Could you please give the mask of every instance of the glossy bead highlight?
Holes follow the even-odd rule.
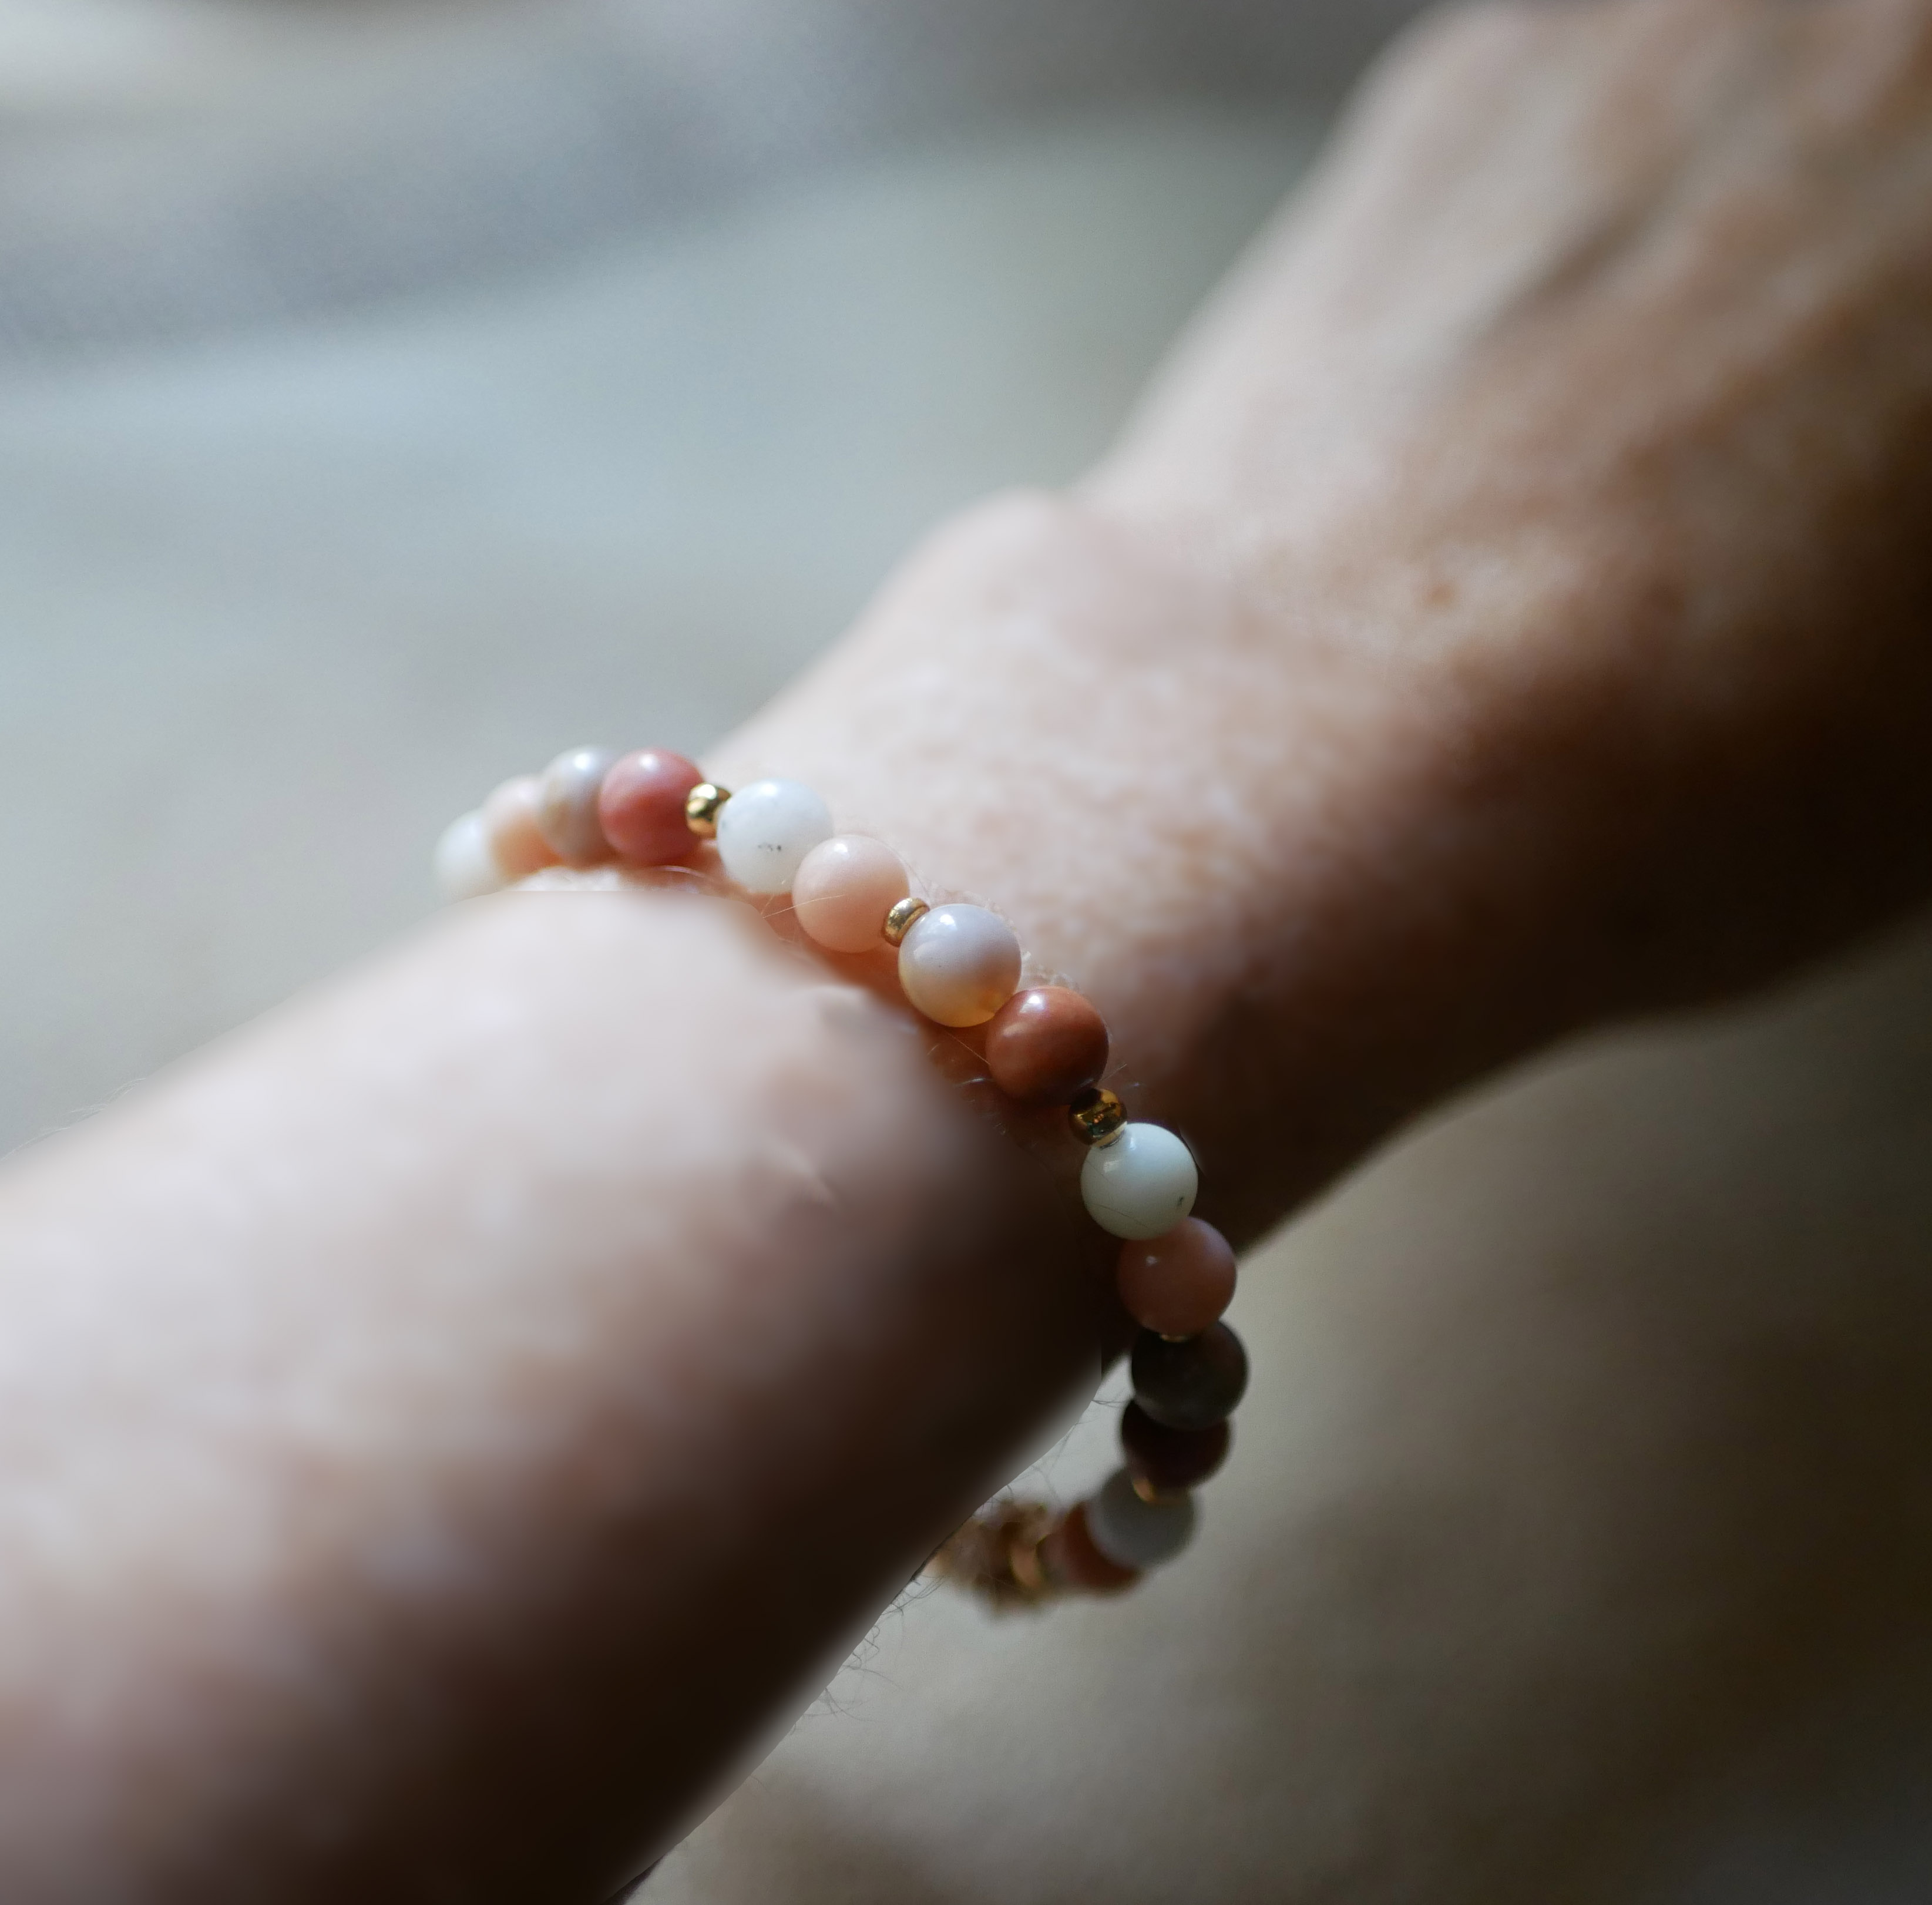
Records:
[[[692,836],[685,814],[687,796],[703,779],[701,771],[688,759],[666,751],[647,748],[626,754],[614,763],[604,778],[598,797],[598,817],[604,837],[617,856],[636,866],[655,866],[674,863],[692,851]]]
[[[1190,1150],[1176,1134],[1153,1124],[1128,1122],[1111,1138],[1090,1150],[1082,1166],[1080,1188],[1088,1212],[1101,1227],[1120,1238],[1144,1239],[1161,1235],[1188,1215],[1198,1190],[1198,1170]]]
[[[907,932],[900,948],[898,972],[902,989],[915,1010],[940,1024],[959,1028],[981,1024],[992,1018],[1011,994],[1018,980],[1022,957],[1017,939],[1006,922],[986,908],[954,903],[932,909],[922,915]]]
[[[609,749],[586,746],[569,750],[552,761],[541,776],[536,804],[536,822],[542,836],[559,860],[568,866],[584,867],[599,864],[611,857],[611,850],[603,832],[598,812],[602,783],[616,758]]]
[[[908,879],[902,862],[883,842],[860,835],[836,836],[813,848],[800,866],[792,888],[794,907],[801,928],[813,940],[832,951],[850,953],[865,952],[880,946],[887,917],[897,902],[907,896]]]
[[[1142,1327],[1166,1336],[1183,1337],[1196,1335],[1219,1319],[1233,1298],[1238,1276],[1234,1252],[1219,1232],[1201,1220],[1189,1216],[1161,1236],[1124,1244],[1117,1264],[1117,1287],[1123,1306]]]
[[[988,1070],[995,1084],[1010,1096],[1028,1103],[1065,1103],[1097,1081],[1106,1068],[1110,1044],[1105,1022],[1092,1004],[1077,992],[1064,987],[1037,987],[1015,994],[1002,1006],[989,1025],[985,1049]]]
[[[482,896],[500,889],[505,883],[504,877],[490,850],[484,819],[481,812],[472,812],[460,816],[445,830],[435,848],[433,865],[436,890],[445,900],[452,902]]]
[[[519,880],[556,863],[558,857],[544,836],[538,822],[537,808],[541,788],[539,776],[526,775],[514,777],[500,784],[486,800],[481,811],[490,850],[506,882]]]
[[[806,856],[834,833],[832,817],[824,800],[812,790],[797,782],[771,778],[754,783],[730,796],[716,817],[716,844],[728,876],[750,892],[768,896],[788,893]]]

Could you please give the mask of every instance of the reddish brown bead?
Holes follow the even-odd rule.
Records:
[[[1000,1089],[1016,1100],[1030,1103],[1063,1103],[1096,1082],[1106,1067],[1109,1048],[1108,1030],[1099,1012],[1084,996],[1069,988],[1049,986],[1028,989],[1009,998],[989,1023],[985,1049],[989,1072]]]
[[[1231,1414],[1245,1391],[1248,1375],[1247,1358],[1238,1336],[1224,1324],[1216,1323],[1200,1334],[1177,1343],[1143,1330],[1132,1352],[1130,1365],[1135,1400],[1154,1420],[1170,1428],[1195,1430],[1210,1427]]]
[[[1086,1523],[1084,1504],[1070,1509],[1059,1524],[1041,1543],[1040,1559],[1052,1581],[1066,1588],[1092,1593],[1118,1592],[1132,1586],[1141,1579],[1140,1570],[1120,1566],[1095,1546]]]
[[[1201,1430],[1174,1429],[1157,1421],[1136,1403],[1130,1403],[1121,1419],[1120,1438],[1129,1471],[1164,1492],[1191,1489],[1217,1472],[1225,1460],[1232,1442],[1231,1425],[1225,1420]]]
[[[604,778],[599,796],[598,812],[604,836],[620,856],[636,865],[669,865],[690,854],[694,844],[684,807],[687,795],[704,778],[700,769],[684,758],[662,750],[643,750],[626,754],[613,765]]]
[[[1219,1319],[1232,1298],[1236,1285],[1236,1261],[1232,1249],[1217,1229],[1199,1220],[1189,1216],[1157,1238],[1126,1242],[1117,1263],[1117,1287],[1123,1305],[1140,1325],[1165,1336],[1196,1336]]]

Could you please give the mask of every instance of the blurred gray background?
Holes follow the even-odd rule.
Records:
[[[590,0],[305,5],[287,0],[0,0],[0,852],[12,875],[0,915],[0,1146],[26,1142],[422,918],[436,830],[502,775],[586,738],[701,748],[837,633],[910,539],[947,510],[1000,485],[1070,478],[1104,446],[1172,333],[1303,169],[1348,78],[1409,8],[1389,0]],[[943,1597],[904,1608],[745,1789],[664,1867],[648,1896],[688,1905],[1049,1905],[1639,1900],[1652,1905],[1899,1905],[1932,1896],[1923,1638],[1882,1591],[1928,1515],[1924,1268],[1932,1193],[1932,946],[1915,942],[1723,1022],[1612,1041],[1508,1082],[1399,1147],[1250,1268],[1237,1316],[1256,1358],[1256,1391],[1198,1553],[1130,1604],[998,1624]],[[1601,1398],[1607,1468],[1528,1462],[1610,1336],[1626,1344],[1627,1393]],[[1706,1526],[1636,1506],[1665,1474],[1742,1448],[1772,1492],[1712,1486]],[[1816,1683],[1789,1663],[1811,1630],[1758,1623],[1735,1584],[1757,1570],[1843,1640]],[[1653,1778],[1605,1796],[1574,1730],[1625,1728]],[[1670,1371],[1695,1349],[1707,1371],[1786,1361],[1769,1389],[1700,1379],[1674,1405]],[[1104,1457],[1105,1405],[1048,1461],[1071,1487]],[[1413,1538],[1391,1553],[1353,1528],[1352,1502],[1398,1501]],[[1653,1637],[1625,1666],[1597,1622]],[[1727,1600],[1696,1570],[1726,1555]]]

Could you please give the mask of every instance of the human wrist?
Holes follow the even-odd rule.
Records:
[[[987,901],[1009,916],[1044,974],[1066,977],[1101,1006],[1136,1113],[1172,1121],[1205,1152],[1208,1214],[1249,1232],[1264,1225],[1418,1103],[1514,1048],[1504,1011],[1523,1004],[1496,986],[1492,1019],[1472,1037],[1469,1000],[1508,974],[1515,950],[1500,939],[1454,946],[1454,970],[1427,964],[1480,855],[1430,802],[1453,765],[1460,718],[1392,628],[1363,643],[1347,623],[1360,610],[1340,577],[1313,578],[1294,613],[1186,531],[1084,496],[1001,498],[942,531],[891,582],[850,638],[766,712],[706,759],[721,778],[796,776],[825,794],[842,825],[882,835],[935,890]]]

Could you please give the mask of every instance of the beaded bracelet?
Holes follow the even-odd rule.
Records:
[[[437,879],[450,899],[478,896],[556,866],[679,866],[712,845],[728,880],[760,900],[789,897],[800,929],[820,946],[842,954],[892,947],[907,1004],[940,1027],[985,1028],[984,1067],[995,1087],[1020,1103],[1064,1106],[1072,1135],[1086,1148],[1079,1183],[1087,1211],[1123,1243],[1116,1275],[1119,1298],[1139,1328],[1130,1361],[1134,1394],[1120,1425],[1124,1463],[1092,1497],[1062,1512],[1039,1502],[1002,1500],[968,1522],[933,1557],[934,1571],[982,1592],[998,1606],[1038,1602],[1063,1593],[1121,1591],[1186,1545],[1197,1521],[1192,1490],[1221,1468],[1231,1443],[1230,1416],[1247,1383],[1246,1352],[1220,1317],[1235,1288],[1234,1254],[1217,1230],[1190,1215],[1198,1177],[1187,1145],[1163,1126],[1128,1120],[1120,1100],[1100,1082],[1109,1061],[1109,1034],[1099,1012],[1079,992],[1055,985],[1022,987],[1022,950],[1007,922],[988,909],[968,903],[932,904],[916,896],[900,859],[880,840],[836,832],[823,800],[800,783],[768,778],[732,794],[683,758],[658,749],[622,754],[584,747],[562,754],[540,775],[511,778],[444,832],[436,853]]]

